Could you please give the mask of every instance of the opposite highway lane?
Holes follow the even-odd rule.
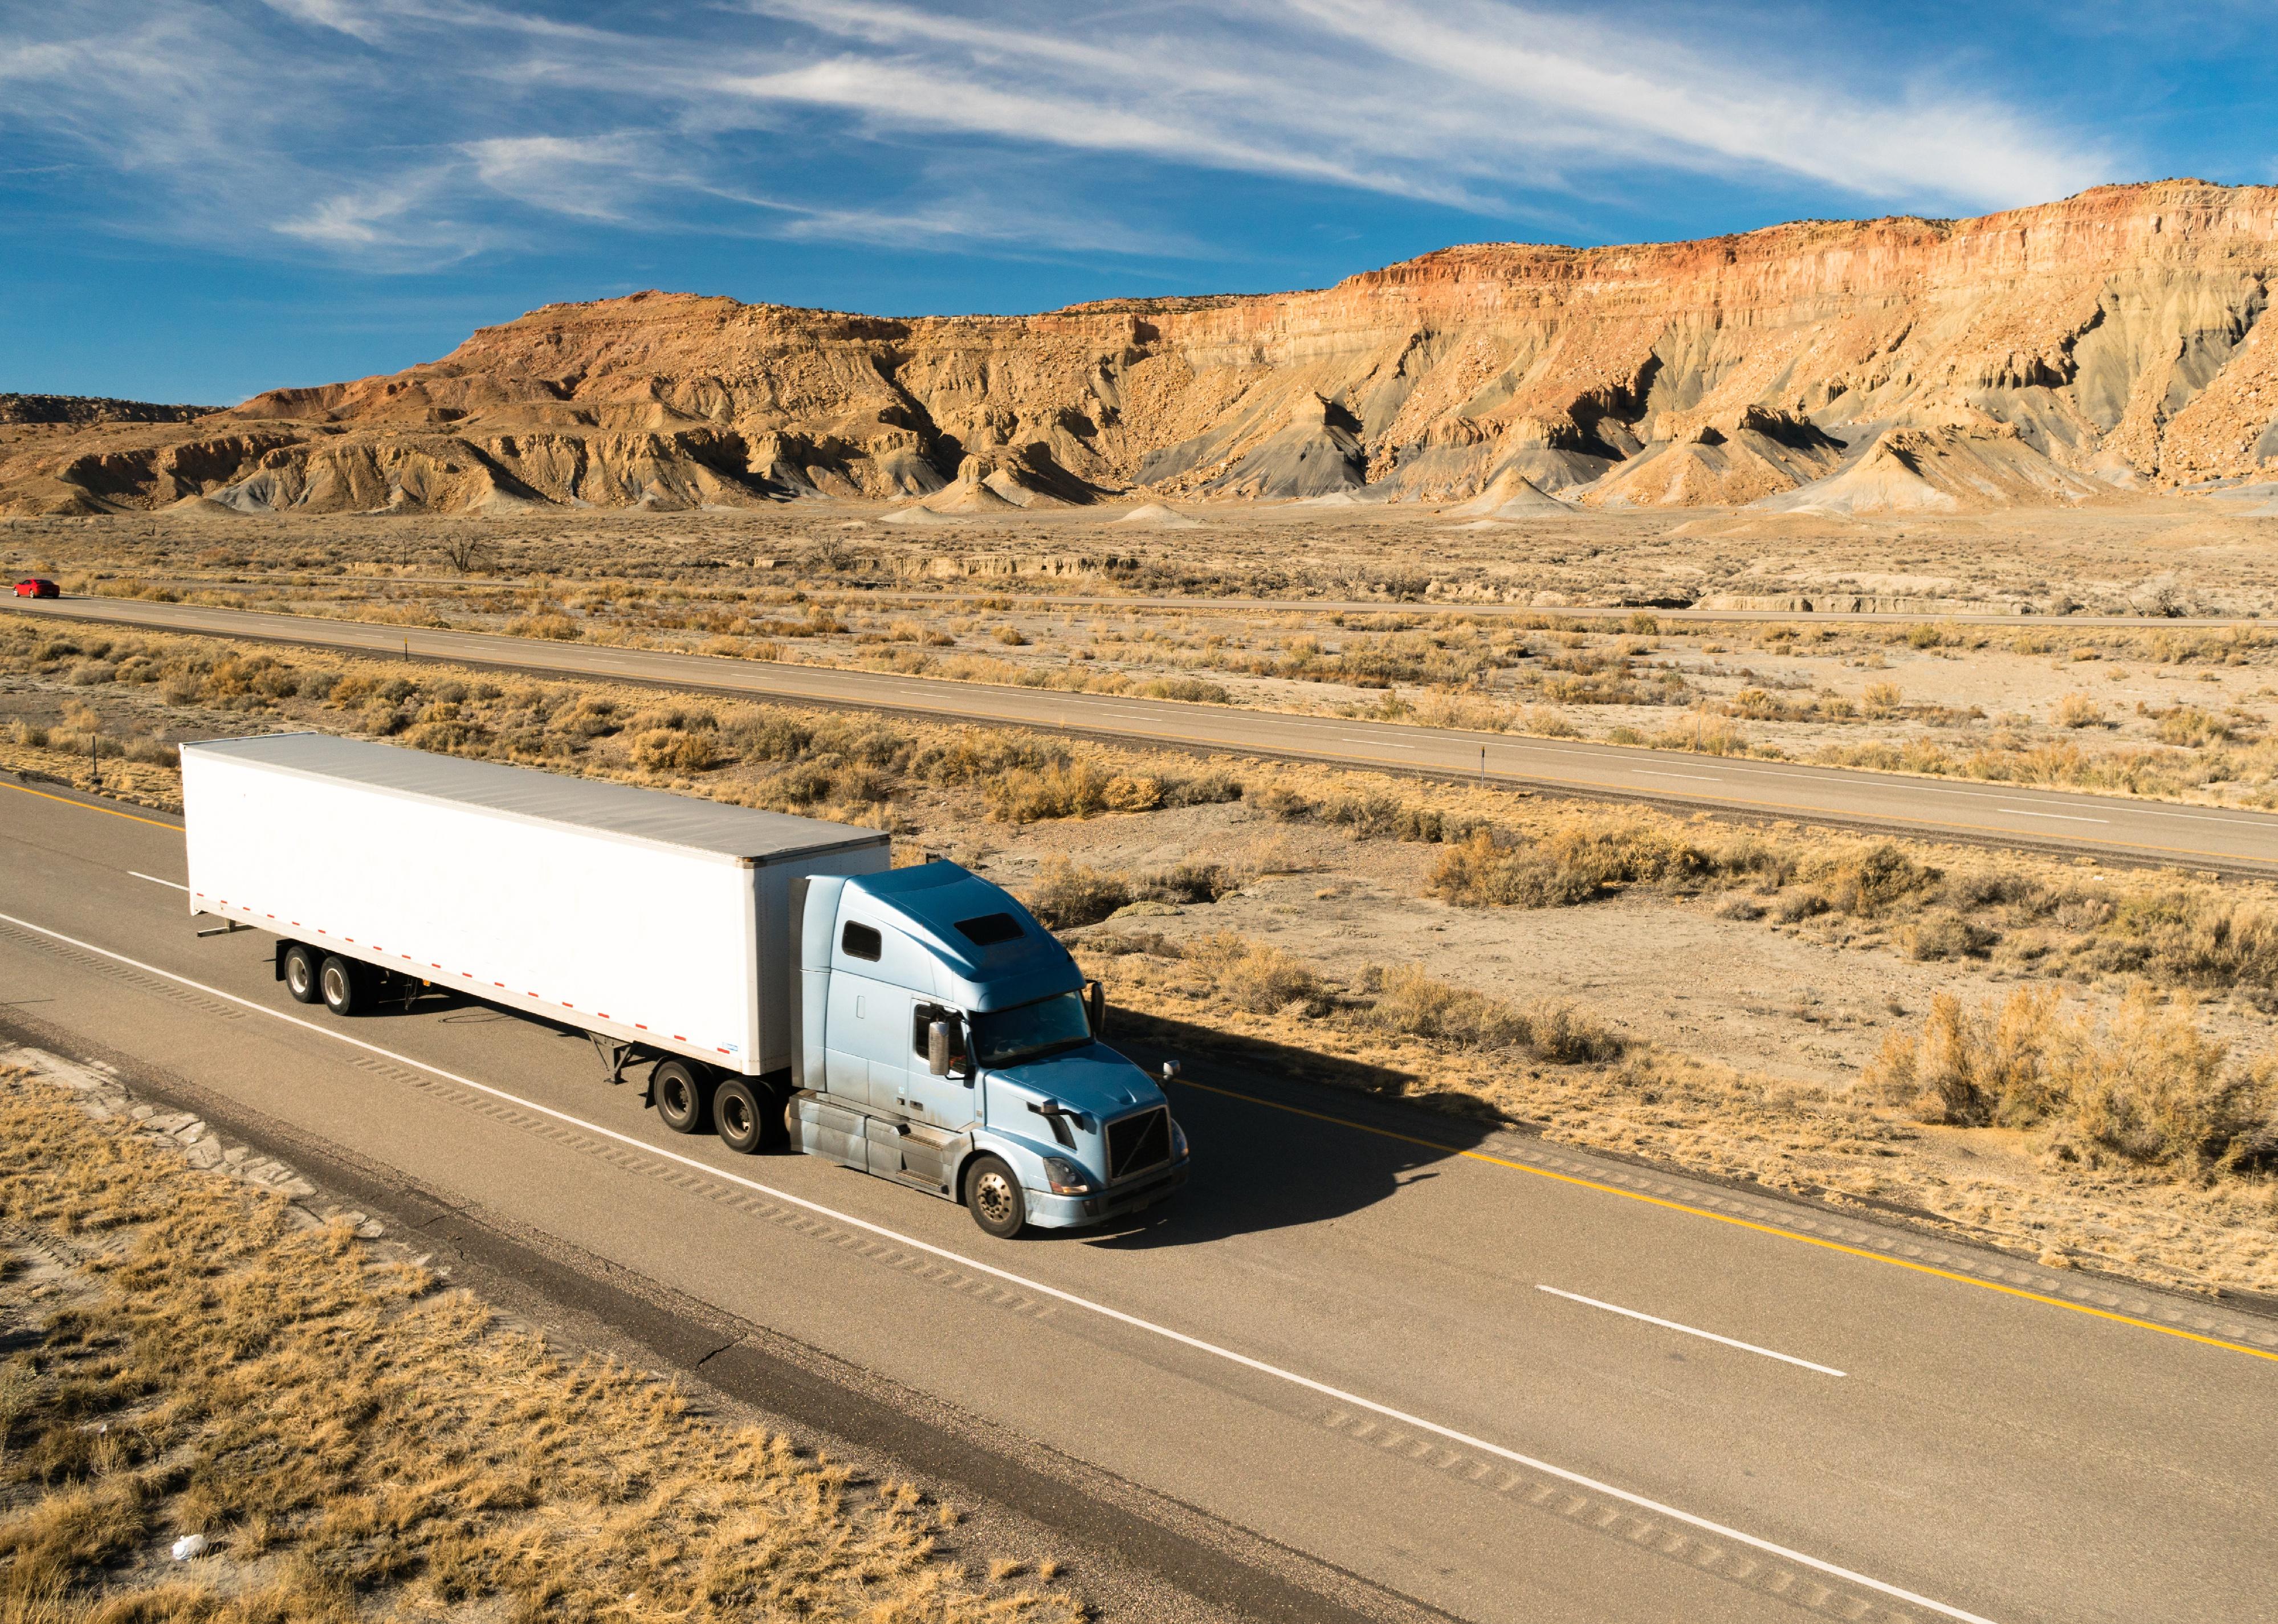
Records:
[[[2278,817],[2267,813],[1590,743],[1106,695],[959,682],[880,673],[608,647],[132,599],[5,600],[21,614],[465,663],[671,686],[744,697],[894,711],[931,719],[1052,728],[1097,736],[1479,778],[1579,794],[1800,820],[2233,873],[2278,873]]]
[[[1122,1232],[990,1244],[958,1208],[806,1158],[738,1158],[709,1139],[677,1139],[599,1076],[582,1039],[472,1003],[334,1023],[286,999],[259,933],[198,940],[183,910],[181,838],[167,821],[0,783],[0,1018],[57,1047],[107,1052],[126,1073],[178,1079],[436,1193],[810,1346],[1426,1604],[1477,1620],[1873,1619],[2061,1621],[2243,1619],[2258,1613],[2278,1536],[2278,1336],[2268,1324],[1829,1214],[1319,1091],[1206,1071],[1176,1093],[1199,1156],[1186,1195]]]

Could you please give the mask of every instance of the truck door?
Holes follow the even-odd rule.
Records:
[[[921,998],[912,998],[908,1004],[908,1016],[905,1024],[906,1073],[905,1090],[906,1110],[913,1121],[955,1133],[967,1128],[978,1118],[977,1093],[965,1063],[962,1022],[957,1012]],[[929,1026],[936,1019],[949,1022],[952,1032],[952,1075],[937,1078],[930,1074],[929,1060]]]

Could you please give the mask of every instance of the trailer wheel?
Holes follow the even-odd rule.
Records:
[[[740,1154],[756,1154],[766,1140],[766,1097],[743,1077],[729,1077],[719,1081],[712,1092],[712,1115],[717,1136],[727,1147]]]
[[[283,979],[290,994],[297,1002],[306,1004],[318,1002],[321,996],[318,978],[318,956],[305,945],[295,942],[287,946],[282,957]]]
[[[710,1115],[711,1091],[708,1080],[687,1062],[671,1058],[658,1064],[652,1073],[651,1092],[659,1118],[674,1132],[690,1134],[700,1131]]]
[[[982,1155],[972,1164],[966,1179],[966,1203],[979,1227],[995,1238],[1008,1239],[1020,1233],[1026,1223],[1025,1197],[1016,1176],[1006,1163],[993,1155]]]
[[[364,1003],[364,979],[356,965],[337,955],[326,955],[318,970],[317,982],[323,1001],[330,1011],[338,1017],[348,1017],[360,1011]]]

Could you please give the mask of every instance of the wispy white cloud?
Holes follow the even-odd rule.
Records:
[[[2056,195],[2107,175],[2092,141],[2043,125],[1972,85],[1919,78],[1900,90],[1878,62],[1831,73],[1830,61],[1735,50],[1679,11],[1647,31],[1575,6],[1475,0],[1179,0],[1136,11],[1075,11],[1054,0],[1004,0],[959,10],[873,0],[745,0],[740,8],[656,11],[633,28],[622,9],[525,11],[485,0],[82,0],[72,6],[0,18],[0,130],[73,148],[115,185],[92,193],[121,228],[243,246],[275,244],[402,270],[591,225],[899,245],[985,245],[1136,256],[1199,250],[1148,222],[1179,216],[1176,197],[1134,192],[1127,178],[1227,172],[1469,210],[1487,225],[1701,174],[1857,209],[1993,207]],[[1008,167],[1021,172],[1017,196],[987,182]]]

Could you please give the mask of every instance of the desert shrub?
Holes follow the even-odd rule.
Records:
[[[1086,953],[1112,957],[1140,955],[1174,960],[1183,957],[1183,949],[1175,942],[1157,932],[1104,932],[1091,935],[1083,942]]]
[[[614,735],[623,725],[616,716],[617,707],[610,701],[580,698],[564,712],[557,714],[549,725],[580,738],[592,738]]]
[[[833,798],[852,805],[882,805],[892,798],[894,782],[889,774],[875,767],[855,765],[841,771],[835,778],[832,788]]]
[[[1833,908],[1861,917],[1874,917],[1905,896],[1935,884],[1941,877],[1938,871],[1918,865],[1893,842],[1882,842],[1846,850],[1813,865],[1808,874]]]
[[[1466,905],[1500,905],[1532,908],[1575,905],[1597,895],[1598,888],[1580,874],[1567,872],[1533,850],[1507,844],[1484,830],[1441,854],[1427,885],[1428,892]]]
[[[1193,703],[1227,704],[1230,698],[1228,690],[1219,684],[1188,676],[1154,678],[1138,685],[1133,691],[1146,697]]]
[[[1031,640],[1018,629],[1009,624],[1003,624],[995,628],[991,634],[993,640],[1003,645],[1010,647],[1026,646]]]
[[[1287,821],[1309,820],[1317,811],[1317,804],[1311,798],[1283,783],[1276,782],[1269,785],[1252,797],[1252,802],[1274,818]]]
[[[830,796],[834,781],[829,771],[812,763],[795,763],[763,780],[760,787],[764,798],[776,804],[806,807]]]
[[[2224,1045],[2202,1033],[2186,1005],[2163,1007],[2150,989],[2138,987],[2107,1019],[2064,1012],[2057,989],[2020,987],[1997,1007],[1990,1002],[1971,1010],[1949,993],[1937,995],[1919,1033],[1893,1032],[1864,1079],[1927,1121],[1968,1125],[1993,1125],[2041,1130],[2043,1145],[2061,1161],[2130,1163],[2194,1178],[2267,1166],[2278,1160],[2278,1082],[2270,1065],[2231,1066]]]
[[[392,736],[402,730],[412,720],[409,713],[385,698],[375,697],[367,703],[357,716],[355,725],[363,731],[385,736]]]
[[[1770,906],[1772,916],[1780,923],[1792,924],[1828,912],[1831,907],[1826,899],[1816,891],[1805,888],[1784,891]]]
[[[1189,943],[1184,957],[1211,978],[1218,995],[1237,1008],[1256,1014],[1289,1013],[1319,1014],[1330,1003],[1330,993],[1316,972],[1294,956],[1276,946],[1254,942],[1234,933],[1217,933]]]
[[[1068,817],[1089,817],[1105,809],[1108,776],[1087,761],[1012,768],[989,780],[983,789],[990,817],[998,821],[1018,824]]]
[[[1724,756],[1746,754],[1748,747],[1746,734],[1726,719],[1708,717],[1705,713],[1694,712],[1675,725],[1653,736],[1651,742],[1655,747]]]
[[[1222,865],[1189,860],[1143,876],[1132,885],[1133,896],[1178,903],[1211,903],[1238,888],[1239,881]]]
[[[2196,747],[2228,741],[2235,730],[2229,721],[2197,707],[2184,704],[2155,714],[2154,735],[2163,743],[2176,746]]]
[[[1243,798],[1244,784],[1235,774],[1223,769],[1215,769],[1190,777],[1170,776],[1165,780],[1161,804],[1171,807],[1223,804]]]
[[[803,756],[814,740],[813,729],[793,718],[772,712],[740,720],[727,729],[726,746],[740,758],[752,760],[794,761]]]
[[[1923,962],[1985,957],[2000,939],[1999,933],[1975,921],[1942,911],[1929,916],[1907,929],[1902,939],[1908,957]]]
[[[651,726],[630,736],[630,752],[636,766],[651,772],[699,772],[713,766],[718,761],[718,746],[714,734],[709,729],[684,731],[668,726]]]
[[[2086,694],[2074,693],[2062,696],[2053,714],[2058,726],[2075,729],[2104,725],[2105,717],[2101,707]]]
[[[1106,781],[1101,790],[1102,802],[1106,810],[1120,812],[1141,812],[1152,810],[1164,804],[1165,783],[1161,777],[1151,774],[1119,774]]]
[[[583,629],[565,614],[558,612],[549,612],[518,617],[508,622],[504,629],[508,635],[564,641],[576,640],[583,637]]]
[[[1902,690],[1894,682],[1884,681],[1869,684],[1862,692],[1860,705],[1863,713],[1871,718],[1884,718],[1900,710],[1903,705]]]
[[[1103,874],[1089,867],[1072,864],[1064,857],[1054,857],[1043,863],[1022,898],[1041,924],[1052,930],[1074,929],[1105,919],[1134,899],[1128,881],[1120,875]]]
[[[1410,964],[1387,968],[1372,967],[1364,974],[1364,988],[1374,996],[1356,1018],[1365,1027],[1476,1048],[1510,1048],[1561,1064],[1617,1058],[1625,1046],[1618,1036],[1571,1005],[1549,1000],[1522,1010],[1491,995],[1435,980],[1418,965]]]

